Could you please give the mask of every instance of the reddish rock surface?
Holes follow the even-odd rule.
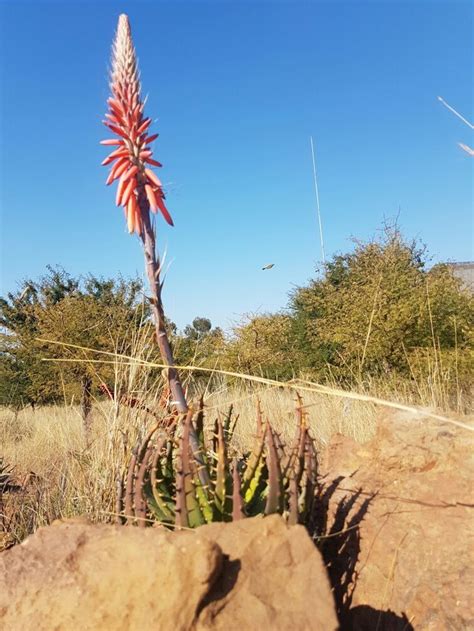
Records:
[[[405,418],[401,415],[389,415],[382,420],[375,438],[363,446],[341,436],[334,437],[325,455],[323,469],[326,474],[324,497],[328,509],[319,515],[321,529],[331,536],[321,540],[323,555],[327,563],[343,628],[348,630],[455,631],[474,629],[474,578],[473,433],[426,419]]]
[[[303,631],[334,631],[338,626],[327,575],[320,556],[303,528],[287,526],[279,516],[273,516],[226,524],[216,524],[191,532],[174,534],[158,528],[143,529],[113,526],[93,526],[78,520],[72,520],[41,529],[22,544],[0,554],[0,628],[15,631],[130,631],[149,629],[164,631],[178,631],[218,629],[249,631],[297,629]]]
[[[211,601],[204,607],[196,631],[247,631],[251,630],[266,631],[314,631],[318,630],[331,631],[337,629],[338,625],[326,570],[320,555],[304,528],[300,526],[288,527],[280,516],[249,519],[227,524],[214,523],[198,529],[199,536],[218,544],[225,555],[224,573],[225,581],[217,582],[210,595]]]

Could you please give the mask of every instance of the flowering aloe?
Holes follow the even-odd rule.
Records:
[[[117,31],[112,50],[111,89],[112,95],[108,100],[109,111],[104,123],[116,137],[101,141],[101,144],[112,147],[112,151],[101,164],[112,165],[106,185],[118,180],[116,204],[124,207],[129,232],[138,234],[143,243],[146,267],[151,293],[150,301],[155,323],[157,342],[164,362],[168,367],[167,374],[174,404],[180,412],[187,412],[187,404],[174,362],[165,326],[165,319],[161,296],[160,263],[156,252],[155,231],[151,223],[150,210],[155,213],[159,210],[168,224],[173,225],[172,219],[165,205],[162,184],[151,167],[161,167],[160,163],[152,157],[151,144],[159,135],[150,133],[151,119],[144,115],[144,101],[141,97],[138,65],[128,18],[124,13],[119,18]]]
[[[111,81],[110,85],[113,96],[108,99],[109,110],[104,123],[117,137],[105,140],[100,143],[115,148],[103,161],[102,165],[112,165],[107,181],[107,186],[118,179],[116,199],[117,206],[124,206],[129,233],[142,234],[144,226],[144,215],[148,214],[150,209],[155,213],[159,209],[167,222],[173,226],[172,219],[164,203],[164,195],[161,182],[150,166],[161,167],[162,165],[152,157],[151,143],[157,138],[158,134],[150,134],[151,118],[144,116],[144,102],[141,98],[138,65],[130,29],[128,17],[123,14],[119,17],[118,27],[113,47]]]

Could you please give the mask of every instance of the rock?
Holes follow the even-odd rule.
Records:
[[[303,527],[288,527],[279,516],[264,518],[255,518],[229,524],[215,524],[190,532],[171,533],[161,528],[140,528],[88,524],[80,520],[71,520],[41,529],[19,546],[0,554],[0,627],[13,631],[97,631],[130,631],[147,629],[164,631],[221,629],[255,631],[267,628],[276,631],[289,629],[330,631],[338,627],[327,575],[319,554]]]
[[[128,631],[141,629],[186,630],[192,628],[199,605],[220,572],[222,565],[222,553],[217,545],[192,533],[178,536],[155,529],[143,529],[114,526],[94,526],[74,520],[40,529],[20,545],[0,555],[0,629],[35,631],[109,630]]]
[[[471,432],[426,419],[414,419],[392,414],[381,421],[377,434],[371,442],[361,445],[341,436],[334,437],[329,446],[324,463],[326,477],[324,497],[326,507],[319,528],[332,536],[321,540],[323,556],[327,563],[343,628],[358,631],[377,629],[438,631],[474,629],[474,612],[472,604],[474,545],[474,525],[472,449],[474,442]]]
[[[199,528],[199,536],[218,544],[226,556],[224,571],[225,580],[217,582],[207,597],[197,627],[197,631],[219,630],[226,631],[257,630],[286,631],[292,629],[300,631],[331,631],[339,628],[326,571],[320,555],[304,528],[300,526],[289,527],[280,516],[274,515],[263,518],[246,519],[228,524],[216,523]]]

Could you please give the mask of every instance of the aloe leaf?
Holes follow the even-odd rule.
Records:
[[[209,498],[210,475],[209,468],[209,461],[206,450],[204,435],[204,422],[203,399],[201,396],[200,403],[200,408],[196,417],[195,426],[198,439],[198,448],[194,449],[192,444],[190,441],[190,446],[193,458],[190,460],[196,463],[196,469],[200,484],[207,498]]]
[[[265,514],[267,515],[281,511],[282,489],[282,483],[280,461],[277,451],[274,433],[270,425],[268,423],[267,428],[268,462],[268,493],[265,508]]]
[[[264,457],[262,455],[259,460],[253,475],[250,479],[244,490],[244,486],[242,484],[242,492],[246,508],[248,511],[253,513],[255,510],[255,500],[263,493],[266,486],[266,482],[268,473]]]
[[[240,417],[241,416],[237,414],[235,417],[233,422],[230,427],[229,432],[229,439],[232,440],[234,436],[236,426],[238,421]]]
[[[307,437],[305,446],[304,467],[304,482],[302,486],[302,492],[300,506],[300,521],[306,521],[311,514],[313,506],[315,495],[317,480],[317,459],[313,441],[308,435]]]
[[[139,446],[134,449],[132,453],[132,457],[128,468],[125,492],[125,513],[126,523],[131,523],[135,514],[135,510],[141,508],[141,487],[136,482],[138,474],[149,445],[150,440],[159,427],[159,425],[155,425],[148,433],[142,441]]]
[[[290,525],[294,525],[298,523],[299,508],[298,503],[298,486],[295,477],[292,477],[289,482],[289,507],[288,522]]]
[[[174,481],[175,474],[173,466],[173,462],[175,458],[175,449],[176,441],[169,439],[171,440],[167,440],[166,447],[166,455],[164,459],[163,477],[166,479],[173,479]]]
[[[182,435],[179,441],[178,453],[176,461],[176,487],[175,510],[175,522],[177,527],[189,527],[188,515],[186,499],[185,480],[185,472],[184,468],[185,464],[185,453],[187,453],[189,448],[189,443],[184,440],[184,433],[185,422],[183,421]]]
[[[218,512],[224,515],[225,509],[226,498],[227,456],[226,443],[224,435],[224,429],[222,423],[219,418],[216,424],[217,431],[216,468],[216,477],[214,491],[214,500],[215,506]]]
[[[199,408],[195,420],[195,427],[201,452],[205,455],[206,448],[204,436],[204,403],[202,395],[199,404]]]
[[[303,429],[301,423],[299,423],[297,429],[296,435],[288,457],[283,467],[282,472],[283,478],[287,480],[291,477],[293,468],[299,451],[299,446]]]
[[[163,511],[160,505],[158,505],[152,492],[148,493],[146,488],[145,491],[147,498],[147,504],[151,514],[155,517],[157,521],[165,525],[174,523],[174,518],[170,519],[168,513]]]
[[[158,443],[155,450],[151,468],[150,481],[150,485],[149,489],[154,502],[152,504],[150,494],[147,495],[148,502],[151,509],[154,504],[161,515],[160,520],[170,522],[174,521],[174,506],[172,498],[172,479],[166,479],[163,471],[161,467],[161,454],[165,441],[163,437]]]
[[[255,446],[249,457],[248,456],[247,465],[242,480],[242,494],[247,502],[247,493],[256,475],[258,470],[262,463],[263,457],[263,453],[265,442],[265,435],[262,431],[257,437]]]
[[[231,423],[233,411],[233,404],[230,404],[228,412],[224,420],[223,425],[224,434],[229,438],[229,434]]]
[[[146,527],[146,502],[144,496],[144,489],[147,478],[149,476],[148,471],[148,465],[152,452],[152,448],[148,446],[143,456],[139,466],[135,484],[134,501],[134,514],[137,519],[139,527]]]
[[[243,511],[243,502],[241,494],[241,484],[240,477],[238,469],[238,463],[237,459],[234,459],[233,466],[233,478],[232,509],[232,520],[235,521],[242,519],[245,515]]]
[[[190,435],[192,419],[192,410],[187,415],[184,424],[181,445],[181,457],[182,483],[184,487],[184,496],[188,526],[193,528],[204,524],[206,520],[203,515],[196,494],[196,484],[201,485],[200,481],[195,484],[191,470],[190,457]]]
[[[190,461],[190,466],[195,487],[196,497],[203,516],[206,523],[209,523],[213,521],[214,513],[210,498],[209,489],[204,487],[201,482],[198,473],[199,464],[196,460],[191,458]]]
[[[283,469],[287,459],[286,455],[285,446],[281,439],[280,434],[275,431],[273,433],[274,437],[275,445],[280,464],[281,471]]]
[[[252,484],[246,495],[245,511],[248,516],[254,516],[264,514],[268,493],[268,470],[264,460],[262,460],[262,464],[258,471],[258,476],[255,480],[255,484]]]

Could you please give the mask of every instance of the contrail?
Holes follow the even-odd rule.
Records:
[[[471,123],[458,112],[451,106],[440,96],[437,96],[438,100],[448,109],[453,113],[461,120],[472,129],[474,129],[474,125]]]
[[[321,247],[322,258],[324,265],[326,262],[323,237],[322,223],[320,209],[319,193],[317,179],[316,170],[315,155],[314,150],[313,139],[310,135],[311,150],[312,154],[313,174],[315,191],[316,197],[317,213],[318,217]]]

